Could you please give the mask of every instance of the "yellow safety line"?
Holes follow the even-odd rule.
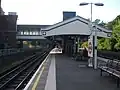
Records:
[[[44,69],[44,66],[43,66],[41,71],[40,72],[40,73],[35,81],[34,86],[33,84],[32,90],[36,90],[36,88],[38,84],[40,78]]]

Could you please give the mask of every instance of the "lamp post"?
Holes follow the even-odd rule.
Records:
[[[93,50],[94,62],[94,69],[97,69],[97,37],[96,26],[94,31],[95,31],[94,39],[92,40],[94,40],[94,43],[93,46],[94,44],[93,48],[94,52]],[[104,4],[102,3],[88,3],[84,2],[79,4],[80,6],[84,6],[90,4],[91,6],[91,14],[90,25],[91,29],[90,27],[91,30],[91,33],[92,33],[93,30],[92,23],[92,5],[94,4],[96,6],[104,6]],[[94,34],[91,34],[91,37],[93,38],[93,35]]]
[[[1,0],[0,1],[0,14],[1,16],[2,9],[1,4]]]

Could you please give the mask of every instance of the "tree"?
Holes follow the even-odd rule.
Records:
[[[113,37],[111,38],[115,39],[116,43],[115,41],[114,48],[118,50],[120,49],[120,20],[116,20],[116,24],[114,25],[113,26],[113,30],[112,35]]]
[[[107,28],[112,30],[112,37],[109,41],[111,48],[111,50],[119,50],[120,48],[120,15],[119,15],[112,21],[107,23],[106,26]],[[105,42],[104,41],[104,43],[105,43]]]
[[[98,42],[98,49],[112,50],[120,50],[120,15],[118,15],[113,21],[109,22],[106,24],[102,21],[101,23],[98,23],[98,25],[102,26],[108,29],[111,29],[112,31],[112,37],[109,39],[105,38],[107,39],[103,38],[105,39],[101,38],[99,39]]]

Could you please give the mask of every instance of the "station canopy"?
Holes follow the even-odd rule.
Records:
[[[90,25],[90,21],[86,19],[79,16],[74,16],[76,17],[71,18],[55,24],[46,28],[42,28],[41,31],[44,37],[52,36],[61,35],[89,35],[91,34]],[[98,25],[95,26],[97,27],[95,27],[97,31],[97,36],[99,37],[103,37],[107,38],[111,36],[110,35],[112,31]]]

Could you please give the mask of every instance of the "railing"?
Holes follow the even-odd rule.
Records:
[[[0,49],[0,56],[3,56],[12,54],[20,52],[24,52],[24,50],[20,48],[21,49],[17,49],[13,48],[11,49]]]
[[[23,48],[17,48],[5,49],[0,49],[0,56],[4,56],[13,54],[26,51],[28,50],[32,50],[36,49],[37,50],[41,49],[41,47],[36,47],[34,48],[25,48],[27,49]]]

